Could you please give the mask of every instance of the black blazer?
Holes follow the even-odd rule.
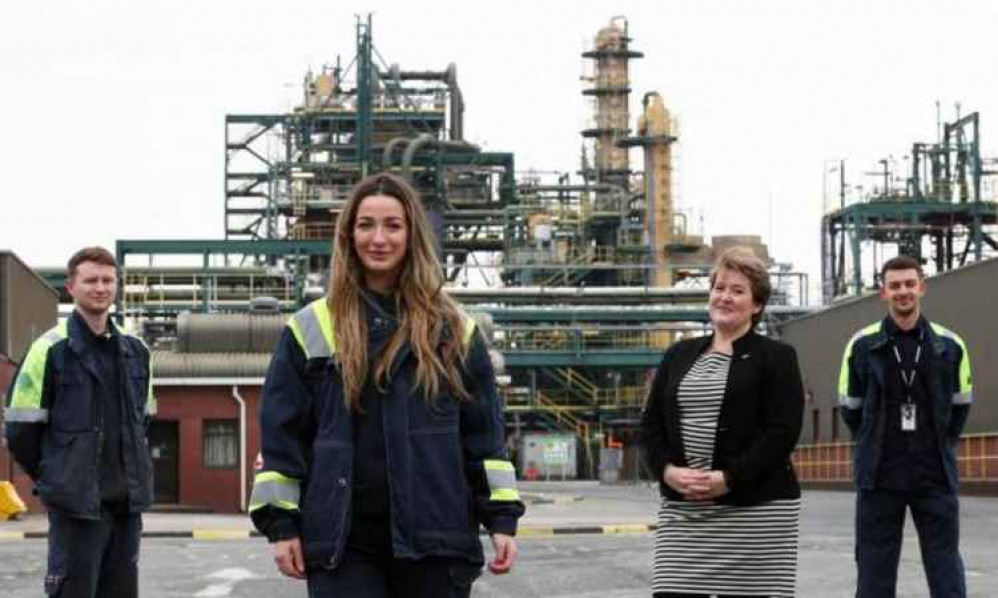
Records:
[[[800,491],[790,458],[800,434],[804,402],[804,389],[795,350],[789,345],[760,335],[751,330],[733,343],[733,354],[717,428],[712,468],[727,472],[731,492],[714,500],[719,503],[749,505],[776,499],[800,497]],[[680,382],[700,355],[710,347],[713,337],[707,336],[678,342],[667,349],[658,368],[642,415],[641,441],[645,463],[654,478],[658,479],[662,495],[674,500],[683,500],[682,495],[666,485],[662,479],[665,464],[687,467],[680,429],[677,395]]]

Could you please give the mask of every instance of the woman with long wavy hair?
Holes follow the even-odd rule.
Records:
[[[402,179],[384,172],[358,182],[338,220],[328,295],[293,315],[276,350],[264,387],[261,416],[263,466],[256,477],[250,511],[256,527],[275,545],[275,559],[282,574],[307,579],[310,597],[466,597],[485,560],[477,532],[482,524],[489,531],[496,555],[488,567],[495,574],[508,573],[516,557],[515,529],[524,508],[516,489],[513,468],[505,452],[502,410],[485,337],[443,288],[444,280],[426,213],[416,191]]]

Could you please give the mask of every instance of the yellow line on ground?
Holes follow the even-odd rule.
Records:
[[[20,540],[25,538],[24,532],[18,531],[9,531],[5,532],[0,530],[0,540]]]
[[[554,528],[550,527],[522,527],[517,530],[517,537],[537,537],[554,536]]]
[[[220,540],[243,539],[249,538],[249,532],[245,530],[224,530],[203,529],[191,531],[193,539],[202,540]]]
[[[621,534],[642,533],[646,533],[650,530],[646,524],[626,524],[622,525],[606,525],[602,526],[603,532],[605,534]]]

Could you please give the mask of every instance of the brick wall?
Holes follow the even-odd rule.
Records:
[[[792,457],[799,479],[803,482],[851,482],[852,460],[852,444],[844,442],[822,443],[799,447]],[[998,433],[966,434],[960,438],[957,450],[959,472],[961,482],[979,483],[998,483]]]

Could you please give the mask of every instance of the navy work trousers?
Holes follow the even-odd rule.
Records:
[[[856,558],[858,571],[857,598],[895,598],[897,577],[906,511],[910,509],[918,536],[924,570],[932,598],[966,598],[964,567],[958,548],[959,540],[959,511],[957,494],[946,489],[931,488],[908,491],[880,490],[858,490],[856,507]]]
[[[348,549],[340,566],[330,570],[319,568],[309,569],[307,577],[308,593],[309,598],[469,598],[473,581],[480,575],[481,567],[458,559],[428,557],[417,561],[400,560],[355,552]]]
[[[62,598],[136,598],[138,594],[138,561],[142,524],[140,515],[116,515],[106,509],[102,509],[100,521],[74,518],[54,511],[49,511],[48,554],[48,572],[45,579],[45,591],[47,595]]]

